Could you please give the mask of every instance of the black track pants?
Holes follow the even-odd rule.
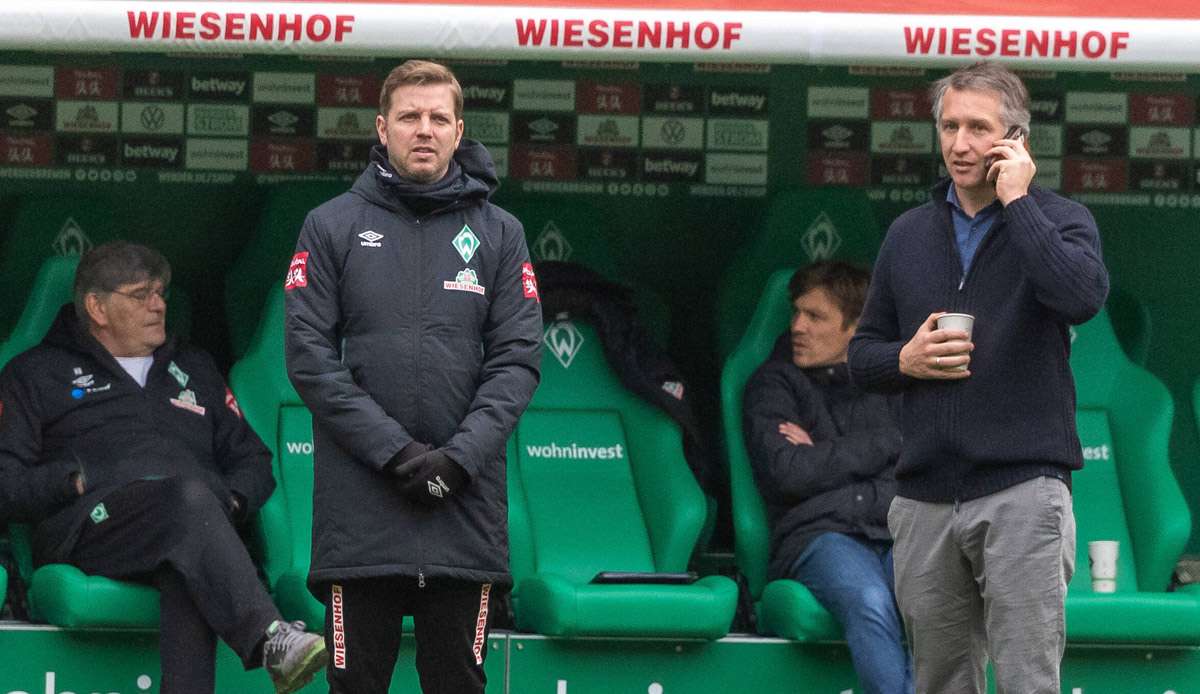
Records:
[[[384,694],[388,689],[398,655],[404,615],[411,614],[414,619],[416,644],[416,664],[423,694],[483,694],[486,680],[483,664],[487,654],[491,608],[496,599],[491,585],[450,579],[427,579],[425,588],[419,588],[415,578],[396,577],[347,581],[325,585],[326,620],[325,635],[330,662],[326,670],[331,694]]]
[[[198,672],[215,660],[212,632],[221,637],[242,659],[247,668],[259,665],[257,648],[271,622],[281,617],[257,575],[253,561],[226,514],[224,506],[203,482],[181,478],[137,481],[103,497],[103,513],[93,511],[68,559],[87,574],[152,583],[160,589],[163,692],[212,692],[211,679],[194,687]]]

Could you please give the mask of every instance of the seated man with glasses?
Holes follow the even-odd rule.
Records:
[[[33,523],[34,563],[70,563],[89,574],[154,584],[161,593],[161,693],[214,692],[216,635],[238,654],[247,668],[264,664],[281,693],[301,688],[327,661],[323,638],[281,620],[235,527],[263,504],[274,488],[269,451],[242,418],[236,401],[210,355],[166,335],[165,321],[170,265],[159,252],[119,240],[95,248],[82,257],[75,276],[73,305],[64,306],[42,343],[13,359],[0,374],[0,518]]]

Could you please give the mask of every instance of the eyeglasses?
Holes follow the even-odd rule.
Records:
[[[110,293],[119,294],[132,300],[139,303],[147,304],[152,297],[156,296],[166,302],[170,297],[170,287],[156,288],[150,288],[149,287],[127,292],[113,289]]]

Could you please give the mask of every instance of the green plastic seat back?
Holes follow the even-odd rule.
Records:
[[[277,489],[256,516],[256,530],[263,554],[262,562],[269,586],[274,586],[280,575],[290,570],[306,573],[310,558],[312,499],[312,439],[311,416],[287,378],[284,350],[284,296],[281,272],[274,288],[269,294],[258,330],[246,354],[231,370],[230,380],[244,417],[271,451]]]
[[[235,248],[244,242],[244,194],[202,189],[172,191],[170,208],[149,204],[143,196],[125,193],[103,194],[75,191],[22,196],[8,229],[0,230],[0,297],[0,335],[6,335],[14,326],[39,267],[46,259],[57,256],[80,256],[87,250],[108,240],[123,239],[151,246],[168,258],[172,266],[172,299],[167,317],[169,331],[180,336],[191,334],[192,303],[185,294],[198,296],[197,307],[218,306],[207,293],[220,287],[211,283],[212,275],[230,264]],[[205,315],[206,323],[218,317]]]
[[[288,404],[280,407],[278,480],[286,507],[293,569],[303,568],[306,574],[311,555],[313,486],[313,442],[311,413],[304,405]]]
[[[718,288],[716,312],[718,355],[728,355],[735,348],[749,323],[768,277],[774,270],[792,269],[809,262],[826,259],[840,259],[868,266],[877,253],[883,231],[876,220],[865,191],[834,188],[816,188],[780,192],[772,198],[761,229],[747,231],[748,237],[723,273]]]
[[[1116,468],[1117,452],[1113,444],[1106,410],[1089,408],[1077,410],[1077,426],[1085,457],[1085,469],[1072,475],[1072,486],[1077,527],[1076,540],[1076,572],[1069,586],[1070,592],[1092,592],[1088,558],[1088,542],[1095,540],[1117,540],[1122,550],[1118,559],[1118,590],[1123,591],[1135,591],[1137,587],[1136,573],[1121,487]]]
[[[1086,542],[1098,539],[1121,540],[1118,586],[1120,590],[1165,591],[1175,564],[1185,545],[1191,528],[1190,514],[1170,465],[1169,442],[1174,409],[1169,392],[1158,379],[1129,360],[1117,340],[1106,310],[1086,323],[1072,328],[1071,366],[1077,391],[1077,423],[1085,457],[1083,470],[1073,475],[1073,496],[1077,527],[1077,577],[1072,581],[1071,591],[1090,590]]]
[[[302,224],[309,211],[345,191],[348,187],[342,183],[291,183],[270,190],[249,241],[235,260],[225,279],[225,313],[233,355],[236,359],[245,353],[256,333],[266,303],[277,278],[284,276],[293,253]]]
[[[639,282],[625,271],[620,241],[622,235],[628,233],[628,226],[620,220],[620,213],[602,205],[577,199],[563,200],[545,197],[509,196],[500,204],[520,221],[524,227],[531,258],[535,262],[551,260],[574,262],[585,266],[614,282],[633,287],[633,300],[641,322],[662,346],[668,344],[670,333],[670,310],[658,294],[640,289]]]
[[[720,388],[725,447],[730,478],[731,508],[735,546],[735,561],[747,580],[751,596],[757,600],[765,584],[769,559],[769,530],[765,505],[754,480],[744,441],[742,423],[743,393],[747,380],[769,355],[776,339],[787,328],[791,310],[787,286],[795,269],[779,269],[768,276],[760,297],[753,302],[754,312],[740,342],[726,360],[723,368]]]
[[[665,415],[625,389],[604,359],[598,336],[590,325],[561,319],[546,324],[541,383],[509,442],[509,505],[512,572],[517,583],[533,573],[557,573],[585,583],[598,571],[684,571],[705,520],[706,502],[683,457],[681,435],[676,425]]]
[[[525,507],[535,540],[537,571],[560,574],[575,582],[585,583],[601,570],[654,571],[654,564],[645,522],[635,489],[621,417],[612,411],[538,409],[525,414],[518,425],[518,470],[525,494]]]
[[[15,325],[5,341],[0,346],[0,369],[18,354],[35,346],[41,341],[63,305],[72,301],[72,290],[75,272],[79,260],[78,256],[49,257],[42,263],[36,275],[24,306]]]

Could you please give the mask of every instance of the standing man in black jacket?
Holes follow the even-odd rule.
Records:
[[[911,694],[912,686],[900,617],[893,596],[892,545],[886,523],[887,509],[896,491],[893,470],[900,449],[899,398],[865,393],[848,381],[847,349],[867,294],[868,272],[843,262],[825,260],[799,269],[788,283],[793,310],[789,332],[780,337],[771,356],[749,379],[744,396],[744,433],[755,480],[767,504],[771,528],[770,578],[792,578],[805,584],[842,625],[858,676],[866,694]]]
[[[984,692],[986,659],[992,659],[999,694],[1057,694],[1060,690],[1060,662],[1065,646],[1065,594],[1074,569],[1075,529],[1070,488],[1071,471],[1083,466],[1075,419],[1075,390],[1069,363],[1069,326],[1087,321],[1102,308],[1109,287],[1095,221],[1085,207],[1031,184],[1036,169],[1024,143],[1030,127],[1029,94],[1019,78],[1001,65],[984,62],[958,70],[933,85],[934,120],[950,181],[941,181],[927,203],[898,217],[881,247],[864,313],[849,352],[853,379],[870,390],[904,392],[904,448],[896,470],[898,494],[888,515],[895,546],[897,596],[913,652],[916,689],[930,694]],[[973,314],[974,333],[936,327],[943,311]]]
[[[158,690],[166,694],[214,692],[215,632],[240,656],[247,668],[264,663],[280,693],[300,689],[326,661],[322,639],[280,619],[234,526],[259,509],[274,488],[269,451],[241,417],[238,405],[209,354],[167,336],[164,328],[170,268],[162,254],[143,246],[118,241],[100,245],[81,258],[74,283],[74,305],[65,305],[41,344],[13,359],[0,374],[0,518],[34,522],[34,563],[70,563],[92,575],[151,582],[160,590],[162,679]]]
[[[498,183],[491,157],[479,143],[463,139],[462,90],[452,72],[437,63],[409,61],[392,70],[382,86],[377,129],[381,144],[373,149],[370,164],[349,191],[311,211],[303,226],[285,285],[287,300],[286,350],[290,379],[314,415],[315,465],[313,553],[309,587],[326,605],[326,639],[333,658],[327,672],[332,693],[385,692],[397,658],[403,615],[414,615],[418,674],[426,694],[483,692],[491,590],[509,586],[505,443],[538,383],[542,323],[537,286],[520,222],[488,200]]]

